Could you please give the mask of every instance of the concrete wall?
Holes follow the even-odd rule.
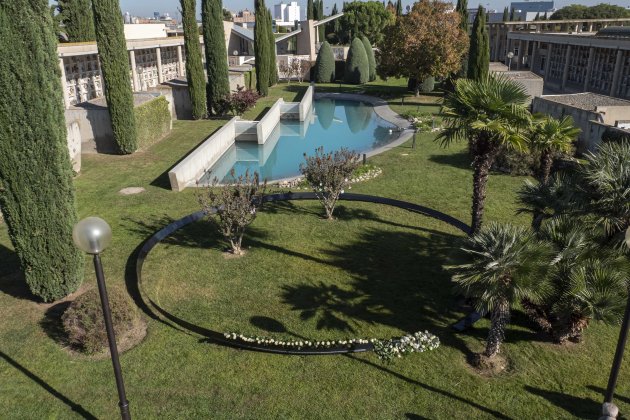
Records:
[[[258,144],[264,144],[267,139],[280,120],[281,112],[281,108],[284,101],[281,97],[275,103],[258,123],[257,126],[257,132]]]
[[[88,102],[70,108],[65,110],[65,114],[66,124],[77,124],[81,141],[81,153],[116,153],[113,141],[113,135],[109,113],[106,107],[92,104]]]
[[[124,29],[125,39],[128,40],[144,39],[163,38],[167,38],[167,29],[165,24],[125,24]]]
[[[299,121],[305,121],[306,117],[307,117],[309,112],[312,107],[314,90],[312,84],[307,90],[304,95],[300,103],[299,108]]]
[[[78,173],[81,168],[81,137],[79,125],[77,121],[72,121],[66,124],[67,132],[67,141],[70,158],[72,165],[73,170]]]
[[[227,150],[234,144],[235,138],[235,123],[239,118],[234,116],[230,121],[209,137],[183,160],[169,171],[169,178],[172,190],[176,191],[180,191],[199,179],[205,171],[212,167]]]
[[[614,126],[617,121],[625,121],[630,119],[630,106],[599,106],[595,109],[597,113],[601,114],[604,123],[610,125]]]

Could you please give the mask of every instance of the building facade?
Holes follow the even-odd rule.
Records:
[[[300,7],[296,1],[292,1],[289,3],[285,3],[283,2],[274,6],[274,13],[273,17],[276,21],[276,23],[283,23],[293,25],[295,21],[300,21]]]

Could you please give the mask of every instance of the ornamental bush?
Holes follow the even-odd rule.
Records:
[[[368,58],[369,72],[369,81],[375,81],[377,76],[376,69],[376,63],[374,51],[370,42],[368,38],[364,36],[361,36],[361,40],[364,46]]]
[[[300,165],[300,170],[306,181],[313,190],[324,207],[326,214],[328,220],[334,220],[333,214],[336,204],[340,196],[349,184],[349,179],[355,170],[359,165],[359,156],[356,152],[343,148],[334,152],[324,153],[323,146],[315,150],[315,156],[308,156],[304,153],[305,163]]]
[[[30,291],[45,301],[57,300],[76,290],[82,281],[84,264],[82,256],[72,243],[72,230],[77,218],[71,165],[68,150],[63,105],[63,97],[56,39],[47,2],[26,0],[0,1],[0,204],[11,240]],[[0,261],[1,267],[7,261]]]
[[[430,93],[434,91],[435,87],[435,78],[431,76],[424,79],[420,86],[420,91],[423,93]]]
[[[72,302],[62,316],[63,328],[67,335],[69,343],[78,351],[88,354],[99,353],[108,348],[108,341],[98,289],[90,289]],[[115,287],[110,289],[108,293],[113,325],[119,347],[134,330],[140,329],[142,321],[136,307],[122,290]]]
[[[261,206],[266,187],[266,181],[260,183],[257,171],[251,176],[248,171],[243,175],[236,177],[233,168],[229,175],[234,181],[219,187],[219,180],[215,177],[211,184],[206,190],[205,194],[198,194],[198,200],[208,217],[216,221],[222,234],[230,242],[231,252],[235,255],[242,255],[242,240],[246,227],[254,221],[258,210]]]
[[[172,120],[168,102],[164,96],[160,96],[134,108],[137,128],[138,145],[139,149],[145,149],[159,141],[171,132]]]
[[[133,111],[134,107],[134,99],[129,77],[129,57],[124,32],[122,16],[118,0],[93,0],[92,4],[95,23],[96,38],[100,59],[104,90],[112,125],[113,137],[120,154],[130,154],[137,150],[137,137],[135,115]]]
[[[345,69],[345,82],[352,84],[363,84],[369,82],[369,66],[368,57],[363,44],[359,38],[354,38],[349,49]]]
[[[233,93],[226,98],[227,106],[235,115],[241,115],[256,105],[257,100],[260,98],[260,95],[254,90],[240,88],[238,91]]]
[[[317,57],[314,70],[314,79],[316,83],[330,83],[335,81],[335,60],[332,49],[329,43],[325,41],[322,44]]]

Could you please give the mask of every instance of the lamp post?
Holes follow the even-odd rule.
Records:
[[[615,419],[618,413],[618,408],[612,403],[617,380],[623,357],[625,346],[627,341],[630,324],[630,297],[629,295],[622,324],[610,374],[602,411],[602,420]],[[625,239],[626,244],[630,249],[630,227],[626,230]]]
[[[514,57],[514,53],[510,51],[507,55],[508,60],[508,71],[512,70],[511,69],[511,64],[512,60]]]
[[[110,226],[103,219],[96,217],[89,217],[80,221],[74,226],[73,233],[73,241],[78,248],[87,253],[93,255],[93,261],[97,278],[97,282],[104,318],[118,393],[121,416],[122,420],[130,420],[129,403],[126,398],[125,390],[123,380],[116,343],[108,297],[105,283],[103,270],[100,257],[100,253],[104,251],[110,243],[112,238],[112,234]]]

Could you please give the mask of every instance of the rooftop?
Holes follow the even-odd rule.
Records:
[[[608,96],[587,92],[583,93],[560,95],[546,95],[542,96],[543,99],[590,111],[594,111],[601,106],[626,106],[630,107],[630,101]]]
[[[511,79],[518,79],[522,80],[529,79],[541,79],[541,77],[534,73],[530,71],[504,71],[502,74],[506,76]]]
[[[613,37],[618,38],[616,37],[630,38],[630,27],[618,26],[611,26],[604,28],[600,29],[596,34],[596,36],[601,37]]]

